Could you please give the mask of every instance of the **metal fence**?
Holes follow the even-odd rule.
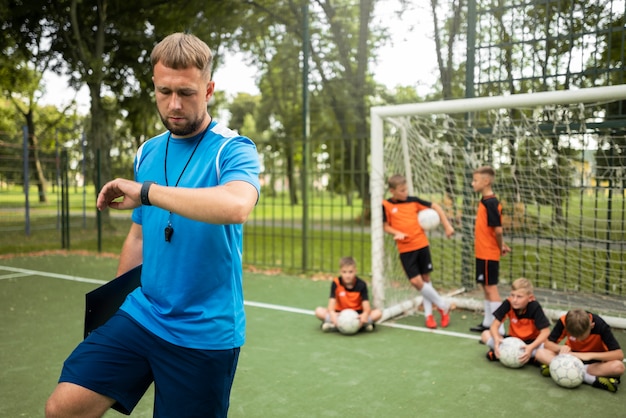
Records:
[[[369,187],[369,156],[368,137],[343,138],[318,136],[310,139],[291,138],[291,152],[266,143],[258,143],[263,166],[261,198],[246,227],[244,260],[247,265],[262,269],[276,269],[309,275],[336,273],[339,257],[350,254],[358,259],[360,275],[368,278],[371,274],[370,212],[379,208],[370,208]],[[455,51],[473,50],[473,54],[460,53],[458,66],[447,70],[462,71],[465,65],[473,70],[466,79],[465,95],[474,96],[585,87],[591,85],[623,84],[626,80],[624,62],[626,47],[626,3],[622,0],[567,1],[559,0],[489,2],[470,0],[463,14],[467,13],[467,26],[463,27],[462,42],[470,42],[470,48],[456,47]],[[2,215],[0,231],[28,231],[29,215],[43,207],[55,215],[44,224],[30,225],[39,228],[59,228],[55,217],[61,218],[61,206],[51,207],[39,202],[35,205],[32,199],[43,191],[49,196],[59,196],[61,192],[54,163],[59,158],[56,153],[42,155],[46,183],[39,182],[33,174],[24,174],[33,168],[34,162],[23,157],[21,143],[13,140],[0,143],[0,208]],[[82,211],[83,218],[77,224],[72,220],[71,228],[85,227],[84,219],[90,214],[86,201],[93,198],[93,187],[83,181],[93,177],[84,173],[81,158],[73,158],[68,173],[68,184],[74,189],[69,198],[79,199],[70,211]],[[606,195],[614,191],[623,197],[623,185],[609,187],[601,183],[588,183],[569,191],[587,199],[584,207],[598,208],[606,205]],[[533,252],[540,237],[526,234],[520,240],[519,252]],[[449,262],[440,264],[442,277],[458,277],[458,268],[474,268]],[[310,126],[327,124],[328,113],[321,109],[311,109]],[[625,164],[623,156],[609,156],[611,170],[622,170]],[[613,244],[623,245],[625,233],[623,229],[611,233]],[[579,160],[580,165],[592,164],[591,156],[583,155]],[[623,295],[624,289],[619,285],[613,292]],[[457,2],[448,1],[441,4],[453,7]],[[623,213],[624,204],[621,200],[617,205]],[[77,149],[70,155],[81,155]],[[598,223],[602,214],[598,212]]]

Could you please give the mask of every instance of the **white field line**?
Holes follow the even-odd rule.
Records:
[[[30,276],[30,274],[22,273],[13,273],[15,274],[10,274],[0,275],[0,280],[3,280],[17,278]]]
[[[249,301],[244,301],[244,305],[249,306],[262,308],[294,313],[310,315],[314,315],[314,311],[310,310],[306,310],[302,309],[279,305],[270,304],[266,303]]]
[[[0,266],[0,270],[11,271],[9,272],[21,273],[14,275],[4,275],[0,276],[0,280],[12,277],[40,276],[61,279],[71,281],[99,284],[107,283],[107,281],[53,273],[33,270],[16,268],[5,266]],[[476,340],[480,340],[480,336],[456,332],[401,324],[385,322],[376,325],[419,332],[423,332],[428,333]],[[300,314],[310,315],[314,315],[314,311],[279,305],[250,301],[245,301],[244,304],[248,306],[281,311]]]
[[[36,276],[40,276],[78,282],[101,284],[107,283],[107,281],[47,272],[34,270],[17,268],[5,266],[0,266],[0,271],[3,270],[20,274],[18,275],[7,275],[17,277]],[[429,328],[383,322],[376,325],[429,333],[474,339],[479,340],[478,336],[448,331],[442,330],[433,330]],[[250,301],[245,301],[244,304],[248,306],[287,312],[308,315],[314,315],[314,311],[279,305]],[[0,279],[8,277],[0,276]]]
[[[35,270],[17,268],[6,266],[0,266],[0,270],[11,271],[11,272],[20,273],[24,276],[32,276],[34,275],[48,277],[66,280],[70,281],[81,282],[99,284],[104,284],[108,282],[104,280],[91,279],[75,276],[66,275],[48,272],[37,271]]]

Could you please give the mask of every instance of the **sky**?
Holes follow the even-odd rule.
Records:
[[[378,10],[375,16],[380,20],[382,25],[389,27],[391,32],[391,42],[380,50],[377,63],[373,67],[374,79],[390,88],[400,85],[415,87],[420,94],[425,94],[430,86],[436,81],[436,61],[434,43],[430,37],[432,25],[430,12],[423,6],[416,6],[417,10],[408,11],[400,21],[389,8],[381,7],[393,3],[390,1],[380,1],[379,4],[382,10]],[[247,65],[242,54],[223,55],[223,62],[213,75],[217,90],[225,91],[229,97],[241,92],[257,94],[258,90],[255,84],[256,68]],[[44,76],[47,91],[41,103],[62,106],[68,104],[73,98],[73,91],[68,91],[66,79],[47,72]],[[87,88],[83,87],[76,95],[80,113],[89,113],[89,97]]]

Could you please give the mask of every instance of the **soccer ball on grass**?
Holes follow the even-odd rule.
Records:
[[[436,228],[440,223],[440,219],[438,214],[433,208],[428,208],[418,212],[418,220],[422,228],[427,231]]]
[[[584,375],[584,366],[582,361],[573,355],[567,354],[559,354],[551,361],[549,366],[551,378],[560,386],[567,388],[574,388],[579,386],[582,384]]]
[[[502,364],[507,367],[512,368],[519,368],[523,366],[523,365],[519,358],[523,352],[525,344],[522,340],[516,337],[508,337],[503,339],[499,349],[500,355],[499,359]]]
[[[339,332],[346,335],[350,335],[354,334],[358,332],[361,326],[359,315],[355,310],[349,309],[343,309],[339,314],[337,320],[337,328]]]

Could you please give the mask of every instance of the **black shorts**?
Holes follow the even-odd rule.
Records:
[[[408,279],[421,275],[427,274],[433,271],[432,261],[429,248],[428,246],[421,249],[400,254],[400,259]]]
[[[485,286],[497,285],[499,276],[499,261],[487,260],[480,259],[476,258],[476,282]]]

